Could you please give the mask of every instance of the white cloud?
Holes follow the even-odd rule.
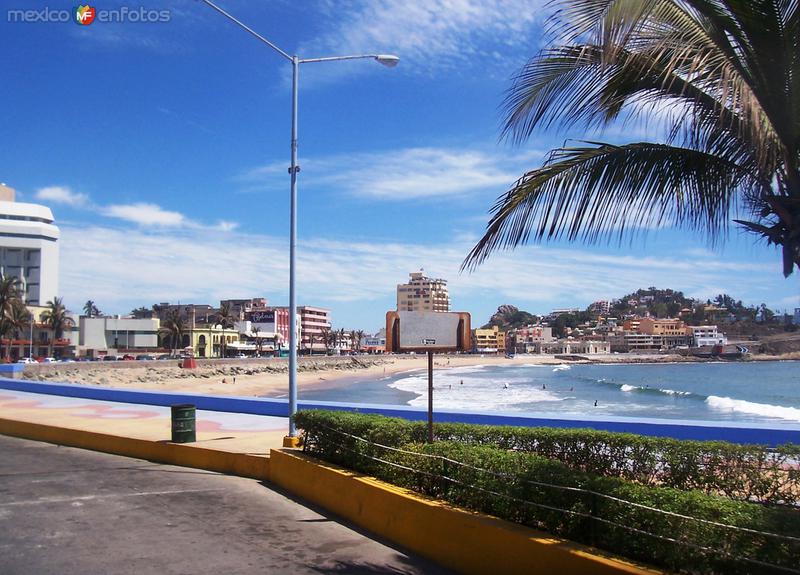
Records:
[[[116,218],[135,223],[142,226],[148,227],[152,226],[159,227],[179,227],[187,224],[187,220],[184,215],[178,212],[166,210],[155,204],[147,203],[135,203],[133,204],[109,205],[100,209],[101,213],[106,216]]]
[[[488,61],[508,62],[511,51],[518,50],[529,56],[536,49],[531,46],[532,33],[538,32],[536,24],[542,21],[544,1],[520,0],[499,0],[491,3],[478,0],[430,0],[426,2],[410,2],[402,0],[367,1],[344,3],[332,0],[328,3],[331,16],[331,31],[319,40],[304,48],[303,54],[392,53],[401,56],[401,65],[425,73],[432,69],[474,67]],[[502,55],[493,50],[484,50],[487,45],[496,46],[499,42],[507,52]]]
[[[233,231],[239,227],[239,224],[236,222],[221,220],[213,227],[219,231],[228,232]]]
[[[393,302],[396,284],[406,280],[409,272],[423,267],[429,275],[448,279],[454,309],[472,312],[480,322],[502,303],[510,303],[536,313],[564,305],[587,305],[591,301],[618,296],[637,288],[652,285],[670,287],[704,298],[719,294],[719,286],[736,286],[725,290],[744,300],[779,301],[789,286],[776,279],[771,294],[762,294],[765,279],[778,276],[772,263],[709,262],[707,258],[682,255],[673,257],[642,257],[604,254],[588,250],[533,246],[495,254],[473,274],[458,274],[459,265],[472,244],[458,240],[440,246],[392,242],[354,242],[316,238],[301,240],[298,251],[298,303],[331,307],[336,325],[374,329]],[[77,306],[88,298],[99,302],[104,309],[121,312],[162,301],[213,303],[228,297],[266,296],[276,306],[288,303],[288,246],[285,238],[207,228],[159,228],[124,230],[96,226],[87,228],[62,226],[62,291],[69,305]]]
[[[404,201],[425,198],[456,196],[484,190],[495,190],[497,195],[509,188],[524,171],[541,160],[543,153],[535,150],[522,153],[511,153],[501,150],[488,151],[469,149],[421,147],[369,153],[344,154],[302,161],[304,185],[314,185],[337,189],[354,196],[387,201]],[[279,186],[279,178],[285,179],[285,162],[276,162],[252,170],[240,177],[241,181]]]
[[[86,205],[89,201],[89,196],[86,194],[73,192],[70,187],[60,186],[50,186],[38,189],[35,193],[35,198],[40,201],[63,204],[78,207]]]

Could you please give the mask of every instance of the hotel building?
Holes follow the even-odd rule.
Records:
[[[300,336],[299,341],[301,350],[321,351],[324,352],[326,347],[322,340],[323,330],[331,330],[330,310],[309,306],[299,306],[297,309],[300,321]]]
[[[419,311],[450,312],[450,300],[446,280],[427,278],[421,271],[410,273],[410,283],[397,285],[397,311]]]
[[[15,202],[15,190],[0,183],[0,272],[5,277],[16,277],[20,280],[25,304],[42,307],[58,295],[59,258],[59,230],[54,224],[54,218],[50,209],[43,205]]]

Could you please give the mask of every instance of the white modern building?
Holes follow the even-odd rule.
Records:
[[[160,322],[157,318],[149,319],[138,319],[115,317],[101,317],[91,318],[83,316],[79,321],[79,354],[96,352],[94,351],[105,352],[109,350],[152,350],[159,347],[158,336]]]
[[[59,230],[54,224],[54,218],[50,209],[43,205],[15,202],[15,190],[0,183],[0,272],[5,277],[17,277],[22,284],[25,302],[30,305],[44,305],[58,296],[59,258]]]
[[[695,346],[700,347],[704,346],[727,345],[727,337],[722,333],[718,332],[718,329],[716,325],[706,325],[704,326],[687,326],[687,331],[691,338],[691,343]]]

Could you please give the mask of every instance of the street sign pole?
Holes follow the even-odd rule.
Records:
[[[427,353],[428,357],[428,442],[433,444],[433,351],[429,349]]]

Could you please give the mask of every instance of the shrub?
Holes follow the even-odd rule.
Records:
[[[298,412],[295,423],[305,431],[305,450],[321,458],[450,503],[510,520],[636,559],[677,570],[711,573],[771,573],[793,568],[800,551],[800,513],[797,509],[779,508],[712,495],[700,491],[639,483],[618,476],[610,477],[577,468],[557,460],[522,449],[524,441],[536,441],[518,428],[499,428],[445,424],[436,426],[436,435],[452,439],[425,445],[426,424],[352,412]],[[629,473],[636,466],[615,464],[611,458],[639,454],[644,462],[639,470],[655,467],[648,450],[653,444],[638,436],[579,430],[533,429],[542,434],[541,451],[551,454],[569,454],[572,461],[580,459],[586,469],[600,468],[614,474]],[[751,472],[750,459],[757,452],[745,445],[741,452],[726,443],[688,442],[657,440],[662,459],[673,468],[668,476],[685,485],[709,483],[709,477],[692,475],[696,460],[714,463],[702,467],[708,475],[716,464],[709,454],[719,454],[728,467],[737,454],[748,464],[742,469]],[[588,456],[586,447],[577,438],[608,446],[602,453]]]
[[[684,490],[697,489],[710,494],[719,494],[736,499],[794,506],[800,504],[800,445],[783,445],[772,451],[758,445],[742,445],[719,441],[690,441],[584,429],[536,428],[445,423],[434,424],[435,440],[454,441],[476,445],[493,445],[503,449],[526,452],[557,460],[574,469],[608,477],[618,477],[646,485],[673,487]],[[427,437],[426,423],[343,412],[299,412],[297,423],[313,435],[320,424],[332,429],[348,429],[349,433],[392,446],[413,442],[423,443]]]

